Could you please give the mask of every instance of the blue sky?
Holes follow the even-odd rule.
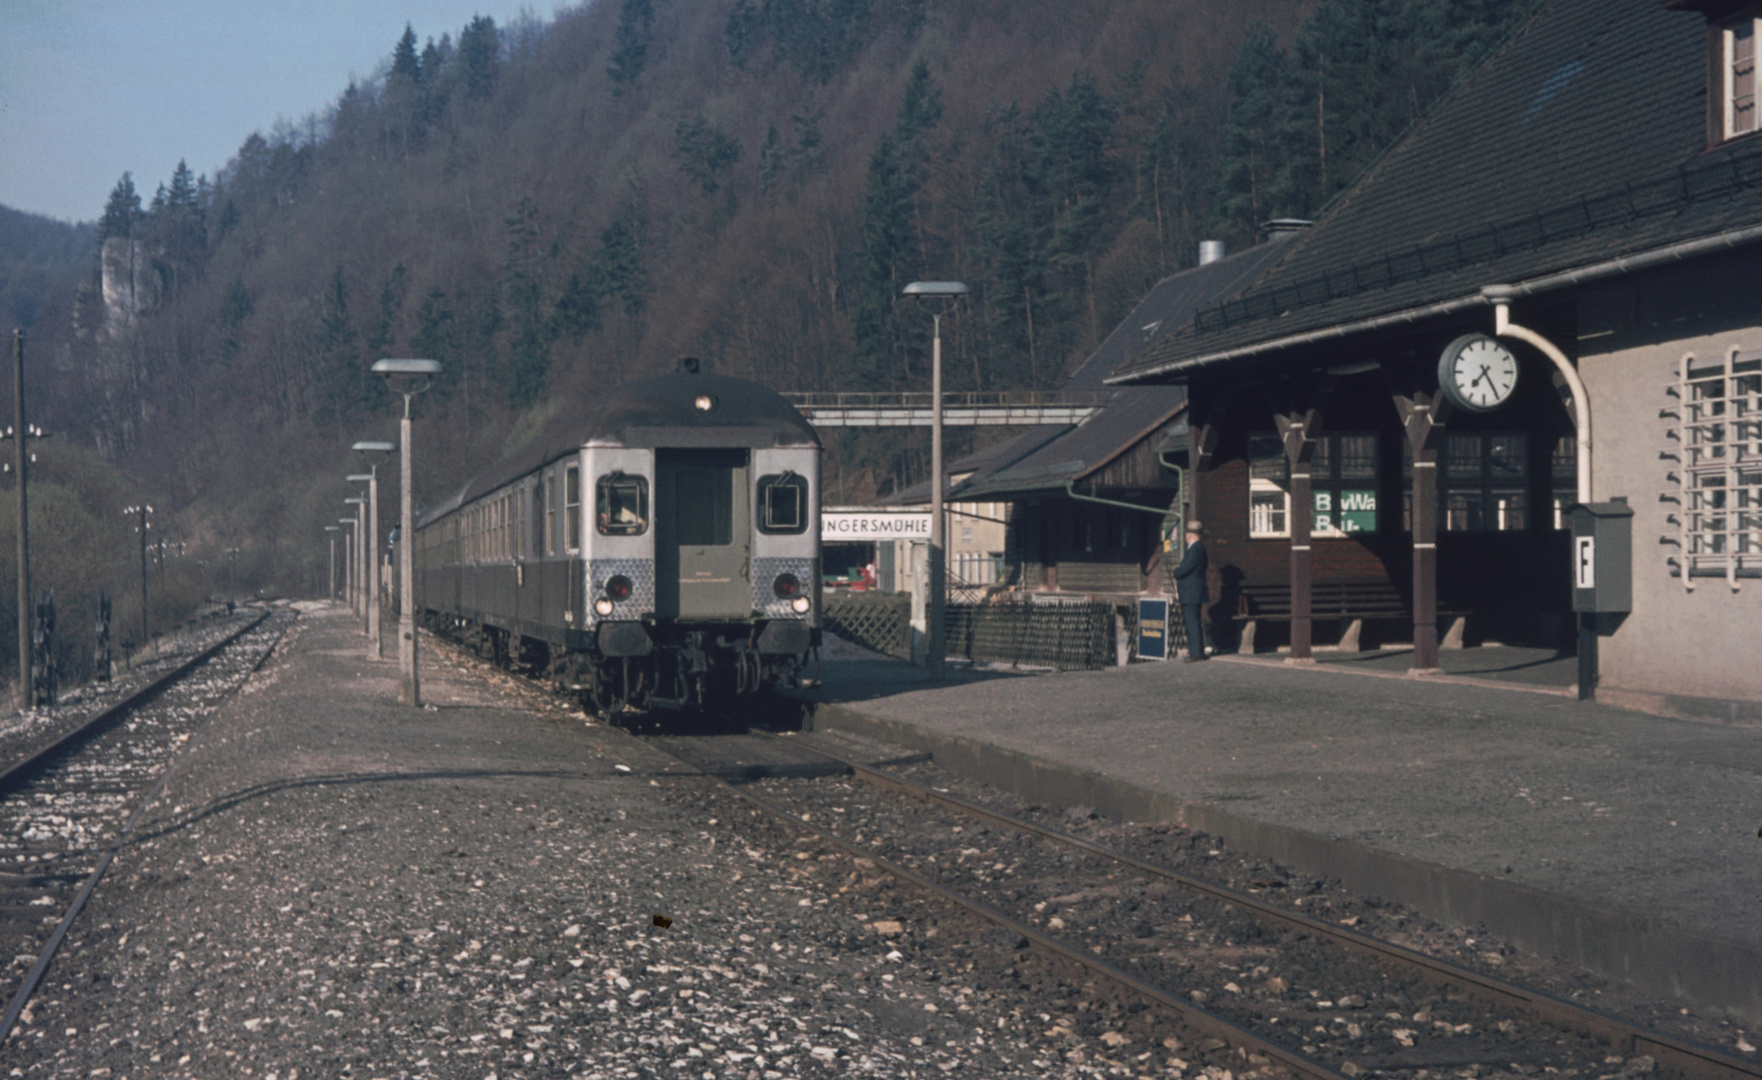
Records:
[[[458,31],[479,13],[504,26],[525,11],[547,22],[559,8],[578,6],[554,0],[241,0],[0,0],[0,204],[65,220],[96,220],[122,172],[130,172],[145,201],[182,158],[197,174],[217,172],[254,129],[268,133],[279,116],[294,122],[332,103],[353,77],[369,78],[390,53],[408,21],[420,40]]]

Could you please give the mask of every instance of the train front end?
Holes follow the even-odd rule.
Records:
[[[756,382],[685,372],[635,382],[614,392],[581,450],[583,629],[587,632],[591,703],[605,714],[652,707],[693,709],[748,696],[794,680],[819,635],[819,556],[820,444],[811,426],[783,398]]]

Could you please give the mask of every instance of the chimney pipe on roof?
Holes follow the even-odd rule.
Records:
[[[1203,266],[1223,259],[1226,254],[1226,245],[1224,241],[1218,240],[1202,240],[1199,245],[1198,265]]]

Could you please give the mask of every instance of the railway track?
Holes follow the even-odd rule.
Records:
[[[0,767],[0,956],[12,957],[3,986],[10,1003],[0,1022],[0,1042],[9,1035],[52,962],[56,951],[114,856],[173,771],[182,751],[200,732],[215,711],[267,659],[293,615],[262,610],[244,615],[212,640],[92,714],[75,719]]]
[[[1165,1007],[1246,1052],[1267,1055],[1306,1075],[1425,1077],[1435,1073],[1635,1077],[1656,1072],[1701,1080],[1762,1077],[1759,1067],[1720,1051],[1467,969],[1043,825],[983,806],[819,748],[847,769],[855,783],[804,784],[769,778],[742,796],[859,858],[866,858]],[[837,830],[805,822],[838,821]]]
[[[1183,1045],[1213,1048],[1212,1069],[1245,1066],[1315,1079],[1374,1076],[1413,1080],[1447,1077],[1734,1080],[1762,1078],[1762,1068],[1733,1054],[1497,978],[1125,852],[956,796],[842,755],[808,737],[784,740],[761,732],[694,738],[661,731],[629,736],[675,760],[668,774],[692,773],[710,779],[777,823],[864,867],[878,867],[942,904],[998,929],[1005,939],[1081,969],[1088,979],[1164,1012],[1193,1036]]]

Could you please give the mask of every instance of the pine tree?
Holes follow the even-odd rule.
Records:
[[[606,69],[613,83],[613,96],[619,97],[628,89],[634,90],[646,66],[647,52],[652,29],[653,17],[652,0],[623,0],[620,7],[619,20],[614,36],[614,49],[611,65]]]
[[[503,387],[508,406],[519,411],[535,402],[542,391],[549,363],[549,351],[554,338],[552,311],[545,298],[546,289],[538,254],[538,207],[532,196],[523,196],[505,222],[508,232],[508,251],[504,264],[505,288],[513,333]]]
[[[125,172],[110,194],[99,227],[100,242],[111,237],[131,237],[142,215],[141,199],[133,184],[131,173]]]
[[[853,331],[864,376],[873,383],[891,379],[896,368],[900,378],[910,380],[912,373],[909,359],[922,333],[902,333],[896,314],[900,289],[910,280],[909,267],[919,262],[916,225],[920,217],[919,199],[929,174],[928,132],[941,120],[942,99],[925,63],[920,61],[911,72],[893,128],[884,134],[870,160],[862,220],[862,247],[858,262],[859,289],[853,316]]]
[[[1229,74],[1230,108],[1223,130],[1214,201],[1215,212],[1228,238],[1252,237],[1261,222],[1288,212],[1278,201],[1286,175],[1285,140],[1289,111],[1285,105],[1285,57],[1270,28],[1261,23],[1249,30]]]
[[[421,59],[417,52],[417,39],[411,24],[407,22],[405,30],[394,50],[390,78],[394,80],[402,80],[410,86],[420,86],[423,80],[423,71]]]
[[[360,397],[366,369],[360,362],[357,335],[350,316],[347,284],[343,268],[337,267],[322,297],[317,342],[316,368],[313,379],[316,386],[316,421],[322,426],[336,425],[340,430],[353,415],[353,407]]]
[[[679,170],[696,184],[706,197],[714,195],[730,177],[742,154],[740,142],[709,123],[701,113],[677,122],[675,130],[676,141],[674,155],[679,161]]]
[[[621,207],[618,213],[601,233],[599,246],[590,264],[591,283],[599,296],[617,300],[624,313],[631,318],[639,317],[645,310],[649,288],[647,272],[643,264],[648,221],[647,211],[634,193]]]
[[[492,94],[499,74],[500,52],[500,39],[494,20],[487,16],[478,16],[462,31],[458,46],[458,56],[467,100],[485,100]]]
[[[784,167],[784,152],[781,135],[774,123],[768,127],[766,134],[759,147],[758,177],[760,195],[769,197],[773,192],[778,179]]]

